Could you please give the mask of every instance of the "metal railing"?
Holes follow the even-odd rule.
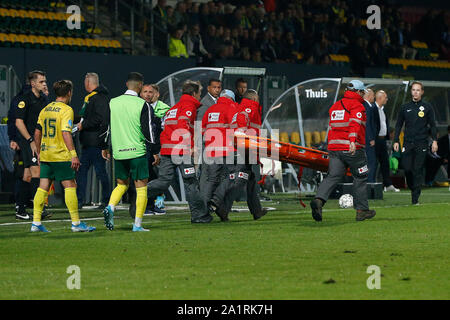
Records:
[[[118,37],[122,40],[122,44],[125,50],[129,51],[130,54],[136,54],[155,55],[156,51],[155,40],[155,31],[167,35],[166,27],[162,24],[155,24],[155,19],[152,5],[147,5],[144,1],[140,0],[127,1],[119,0],[109,1],[107,9],[110,23],[109,25],[100,19],[100,8],[98,0],[89,1],[77,0],[67,1],[72,4],[77,5],[82,9],[82,14],[87,21],[88,25],[92,25],[92,29],[98,27],[109,31],[114,37]],[[136,40],[140,40],[144,42],[145,46],[143,51],[137,49]],[[87,6],[93,6],[93,13],[87,10]],[[125,32],[120,33],[120,29],[124,30]],[[129,40],[127,37],[127,32],[129,32]],[[166,48],[157,48],[164,50]]]

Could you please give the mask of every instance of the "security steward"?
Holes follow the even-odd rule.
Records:
[[[399,137],[403,124],[405,125],[404,142],[402,150],[402,157],[403,165],[408,186],[411,191],[411,199],[413,205],[418,205],[421,192],[421,186],[423,178],[423,170],[428,149],[428,132],[430,131],[433,140],[431,150],[434,154],[438,150],[437,137],[437,132],[433,107],[428,103],[423,101],[424,88],[422,83],[414,81],[411,86],[412,101],[402,106],[398,115],[395,130],[393,149],[397,152],[400,150]]]
[[[238,105],[234,102],[235,94],[230,90],[225,89],[220,95],[216,103],[209,107],[204,114],[202,121],[203,137],[205,145],[204,157],[204,161],[202,165],[202,174],[205,178],[204,184],[201,188],[206,202],[208,203],[216,189],[225,178],[231,173],[234,161],[234,135],[230,131],[230,127],[232,120],[238,109]],[[221,216],[217,213],[222,221],[226,221],[226,216]]]
[[[227,216],[231,210],[233,199],[233,195],[232,191],[246,187],[247,195],[247,205],[255,221],[259,219],[267,213],[267,209],[261,206],[256,177],[251,166],[257,163],[257,158],[246,153],[242,154],[242,150],[238,150],[236,153],[235,165],[229,177],[220,184],[213,196],[211,200],[211,204],[219,216],[225,220],[228,220]],[[231,128],[235,130],[235,135],[260,136],[262,106],[259,103],[259,95],[255,90],[249,89],[244,94],[238,109],[238,113],[235,115],[231,124]]]
[[[40,180],[40,171],[38,157],[38,152],[36,144],[34,140],[34,135],[40,111],[48,104],[47,96],[43,93],[48,91],[47,85],[46,74],[42,71],[35,70],[28,74],[28,80],[31,86],[31,90],[25,92],[17,99],[18,103],[15,107],[16,120],[15,123],[18,133],[18,137],[17,141],[21,151],[25,170],[23,180],[26,181],[26,176],[31,174],[31,196],[33,199],[39,186]]]
[[[362,82],[358,80],[352,80],[349,83],[344,94],[344,98],[336,102],[329,110],[329,117],[330,115],[328,138],[329,162],[328,175],[319,186],[315,199],[311,201],[312,216],[315,221],[322,221],[322,208],[337,185],[346,174],[346,170],[349,166],[353,179],[353,188],[354,206],[356,210],[356,220],[360,221],[371,218],[375,216],[375,210],[369,210],[367,190],[368,168],[366,155],[364,150],[365,144],[365,132],[366,116],[365,109],[363,105],[363,98],[366,88]]]
[[[200,194],[198,182],[194,166],[193,156],[194,148],[194,123],[196,119],[197,110],[200,105],[200,99],[202,88],[200,82],[188,80],[183,84],[182,91],[182,95],[178,103],[167,111],[164,123],[164,129],[160,136],[161,149],[160,152],[161,157],[159,168],[159,178],[148,183],[148,197],[153,198],[167,190],[175,177],[175,169],[179,168],[185,185],[186,195],[191,214],[191,223],[210,223],[214,218],[210,215],[203,197]]]

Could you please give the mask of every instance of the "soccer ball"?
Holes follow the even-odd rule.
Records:
[[[344,209],[353,207],[353,198],[351,194],[343,194],[339,199],[339,204],[340,208]]]

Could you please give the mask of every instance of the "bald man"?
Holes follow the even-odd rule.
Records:
[[[374,107],[375,95],[374,90],[367,88],[363,97],[364,101],[363,104],[365,108],[366,112],[366,131],[365,142],[366,146],[365,150],[367,158],[369,172],[368,177],[368,183],[375,183],[376,166],[375,143],[375,130],[374,113],[377,112],[376,108]]]
[[[384,107],[388,100],[388,97],[385,91],[381,90],[376,92],[374,105],[376,112],[374,112],[375,132],[376,136],[375,141],[375,151],[376,161],[372,173],[369,166],[369,177],[376,181],[376,171],[379,163],[383,179],[384,191],[387,192],[399,192],[400,190],[394,187],[390,178],[389,157],[386,144],[387,140],[389,140],[389,124],[384,111]]]

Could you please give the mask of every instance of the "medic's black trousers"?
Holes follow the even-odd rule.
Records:
[[[199,186],[194,167],[193,161],[189,164],[177,164],[173,162],[171,156],[162,155],[161,160],[159,165],[158,178],[149,182],[147,186],[148,188],[148,198],[151,199],[163,193],[169,188],[175,177],[176,169],[179,168],[183,180],[187,201],[190,209],[192,222],[204,220],[208,220],[212,218],[207,209],[206,203],[200,193]]]
[[[251,214],[258,216],[262,211],[256,177],[252,169],[252,164],[235,164],[233,165],[224,165],[226,175],[219,185],[216,189],[212,197],[212,201],[219,207],[228,214],[231,210],[234,198],[235,198],[233,191],[239,191],[246,187],[247,195],[247,204]]]
[[[357,210],[369,210],[367,188],[368,171],[366,155],[364,149],[357,149],[354,155],[347,151],[329,151],[329,165],[327,177],[323,180],[319,186],[317,193],[315,197],[321,199],[325,202],[327,201],[330,195],[335,189],[337,185],[345,176],[347,168],[350,168],[353,179],[353,190],[354,208]]]

